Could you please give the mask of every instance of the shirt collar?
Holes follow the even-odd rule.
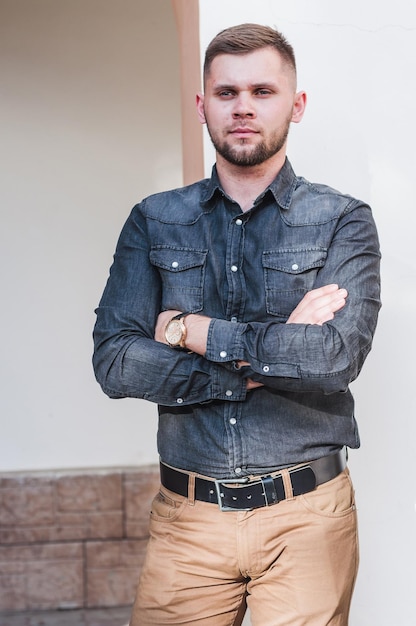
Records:
[[[208,184],[204,191],[201,195],[201,199],[202,203],[209,203],[212,198],[217,194],[215,193],[225,194],[220,184],[215,164],[212,169],[211,176],[208,180]]]
[[[258,199],[264,197],[269,190],[272,193],[278,205],[285,210],[289,209],[292,199],[293,194],[297,184],[297,178],[287,157],[285,163],[273,181],[264,191]],[[226,195],[220,184],[215,164],[212,169],[212,173],[201,199],[203,203],[209,203],[214,197],[218,193]]]
[[[297,178],[288,159],[286,158],[284,165],[276,177],[268,187],[280,207],[285,210],[289,210],[292,200],[293,194],[297,185]]]

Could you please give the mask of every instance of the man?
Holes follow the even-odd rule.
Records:
[[[356,378],[371,346],[379,308],[379,246],[370,207],[351,197],[296,177],[285,155],[289,125],[301,121],[306,102],[305,93],[296,91],[296,66],[292,48],[281,34],[267,27],[247,23],[221,32],[208,46],[204,69],[204,93],[196,96],[199,121],[206,123],[217,154],[211,179],[148,198],[134,208],[121,234],[109,280],[96,315],[94,364],[97,378],[109,397],[140,397],[159,404],[158,448],[161,460],[161,488],[152,505],[150,539],[132,617],[131,626],[195,624],[218,626],[240,624],[247,600],[254,626],[346,625],[358,563],[357,529],[354,497],[345,457],[345,447],[358,448],[359,440],[349,383]]]

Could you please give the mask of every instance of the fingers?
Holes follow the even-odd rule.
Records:
[[[345,304],[348,293],[346,289],[340,288],[335,284],[331,284],[311,291],[307,293],[289,317],[287,323],[315,324],[320,325],[334,318],[334,314],[342,308]]]
[[[298,305],[295,310],[300,313],[306,308],[310,308],[313,302],[321,299],[326,297],[330,297],[335,294],[340,290],[337,284],[330,284],[325,286],[309,291],[302,299]]]
[[[259,382],[256,382],[248,378],[247,380],[246,387],[247,391],[249,391],[264,386],[264,384]]]
[[[345,306],[347,294],[346,290],[339,290],[339,293],[334,293],[332,298],[328,302],[324,304],[313,313],[312,319],[317,320],[309,322],[321,325],[326,322],[331,320],[335,317],[335,313]]]

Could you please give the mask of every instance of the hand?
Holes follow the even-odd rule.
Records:
[[[310,291],[306,294],[298,305],[290,315],[286,323],[321,325],[333,319],[336,312],[344,307],[348,293],[346,289],[340,288],[335,284],[331,284]]]
[[[309,324],[321,325],[324,323],[333,319],[335,313],[345,305],[348,294],[347,290],[339,287],[335,284],[331,284],[326,286],[312,290],[307,293],[289,317],[286,323]],[[255,382],[247,378],[247,391],[262,386],[262,384]],[[249,366],[250,364],[245,361],[239,361],[239,367]]]
[[[260,387],[262,387],[265,385],[262,383],[253,381],[252,379],[248,378],[246,382],[246,387],[247,391]]]
[[[264,386],[264,384],[259,382],[254,381],[250,378],[246,378],[246,387],[247,391],[249,391],[256,388]],[[249,367],[250,363],[249,362],[241,360],[237,362],[238,368],[239,369],[243,367]]]

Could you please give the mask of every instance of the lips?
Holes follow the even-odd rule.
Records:
[[[233,128],[230,132],[232,133],[241,134],[246,134],[257,133],[257,131],[253,129],[246,127],[238,127],[234,129]]]
[[[238,127],[236,128],[232,129],[228,132],[236,137],[245,138],[247,138],[256,134],[258,134],[258,131],[248,127]]]

